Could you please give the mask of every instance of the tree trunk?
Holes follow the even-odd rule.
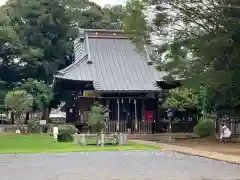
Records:
[[[16,119],[16,124],[19,125],[21,124],[21,115],[20,115],[16,113],[15,117]]]
[[[15,117],[14,112],[11,112],[11,121],[13,125],[15,122]]]
[[[40,119],[44,120],[47,120],[48,122],[49,118],[49,108],[48,107],[44,107],[43,110],[42,114],[42,118]]]
[[[27,112],[26,115],[24,124],[27,124],[30,117],[30,112]]]

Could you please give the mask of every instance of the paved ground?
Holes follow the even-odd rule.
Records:
[[[27,155],[0,155],[0,179],[3,180],[161,180],[207,180],[240,180],[240,166],[194,156],[192,156],[176,153],[169,151],[134,151],[126,152],[121,151],[117,152],[101,152],[79,153],[49,154]]]
[[[194,146],[189,146],[191,147],[187,146],[189,145],[183,146],[183,143],[180,147],[177,143],[171,144],[171,143],[169,144],[157,142],[148,141],[140,140],[131,140],[134,142],[142,144],[150,145],[159,146],[165,149],[171,150],[177,152],[199,156],[206,157],[212,159],[224,161],[234,163],[238,163],[240,166],[240,155],[234,154],[224,154],[220,152],[211,149],[211,146],[207,146],[209,147],[209,149],[205,148],[198,148],[203,146],[198,146],[197,144]],[[237,150],[238,152],[238,149],[234,149],[234,147],[232,147],[234,152],[234,150]],[[228,146],[228,144],[224,145],[227,146]],[[228,149],[232,149],[230,148],[228,147]]]
[[[216,140],[204,139],[178,139],[173,145],[181,146],[185,147],[194,148],[201,150],[205,150],[213,152],[216,152],[224,154],[235,155],[240,157],[240,143],[232,142],[230,142],[226,144],[220,142]]]

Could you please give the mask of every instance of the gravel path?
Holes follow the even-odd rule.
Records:
[[[211,180],[240,180],[240,166],[194,156],[185,155],[169,151],[120,151],[118,152],[100,152],[78,153],[49,154],[21,155],[0,155],[0,179],[3,180],[161,180]]]

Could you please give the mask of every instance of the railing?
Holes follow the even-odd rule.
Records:
[[[0,133],[15,133],[16,131],[16,130],[20,129],[22,133],[23,132],[27,132],[27,125],[0,125]]]
[[[206,118],[213,121],[215,125],[216,134],[217,133],[221,132],[220,131],[220,124],[222,123],[224,124],[231,130],[232,134],[239,135],[240,133],[240,117],[231,117],[227,115],[225,115],[218,117],[215,115],[210,115],[206,116]]]
[[[57,118],[50,118],[48,122],[50,123],[57,124],[61,124],[66,123],[66,118],[64,117],[59,117]]]
[[[142,133],[151,133],[152,131],[152,122],[140,121],[136,122],[138,123],[133,122],[130,124],[126,121],[120,121],[119,124],[119,132],[128,133],[126,132],[132,131]],[[111,133],[113,133],[117,131],[117,125],[118,125],[117,121],[109,121],[106,123],[106,127],[104,128],[104,132]],[[129,129],[128,127],[129,125]]]

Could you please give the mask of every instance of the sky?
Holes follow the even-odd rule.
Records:
[[[97,3],[97,4],[102,6],[106,4],[115,5],[122,4],[126,1],[124,0],[91,0],[96,3]],[[0,0],[0,6],[3,5],[6,1],[7,0]]]

